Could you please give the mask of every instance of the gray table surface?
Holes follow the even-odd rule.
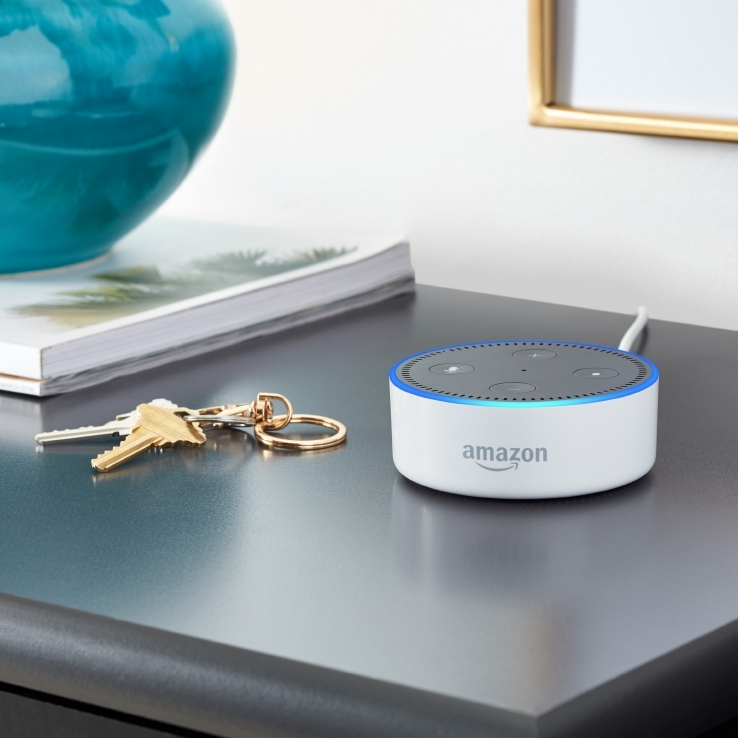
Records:
[[[5,598],[7,617],[30,622],[35,607],[45,614],[35,636],[4,628],[0,634],[0,680],[62,694],[65,688],[48,674],[70,655],[62,648],[46,666],[40,643],[74,613],[41,606],[41,602],[99,616],[113,630],[128,623],[315,666],[444,697],[449,710],[435,722],[452,735],[571,735],[602,720],[600,734],[692,735],[738,711],[738,705],[720,687],[733,661],[738,613],[738,454],[734,451],[738,422],[738,333],[658,321],[651,323],[641,352],[661,367],[658,461],[648,477],[619,490],[577,499],[531,503],[466,499],[430,491],[403,480],[392,465],[387,373],[392,363],[414,352],[455,343],[519,338],[556,339],[615,345],[631,320],[627,316],[420,286],[416,295],[81,392],[42,400],[0,394],[0,592],[36,602]],[[191,407],[252,399],[259,390],[289,395],[297,411],[330,415],[348,424],[349,442],[338,449],[302,455],[267,451],[242,432],[218,432],[204,449],[176,449],[143,458],[109,475],[94,475],[88,460],[101,449],[97,443],[38,450],[32,436],[40,431],[106,421],[142,402],[161,396]],[[91,700],[140,714],[147,714],[121,675],[102,679]],[[223,725],[188,717],[183,705],[181,724],[223,735],[249,734],[247,723]],[[296,713],[294,733],[326,733]],[[105,669],[103,652],[73,669]],[[481,719],[470,728],[460,714],[467,708]],[[636,714],[638,731],[622,733]],[[37,666],[23,671],[32,650]],[[139,629],[125,632],[133,648]],[[695,668],[705,689],[693,687]],[[397,736],[414,732],[397,724]],[[13,668],[1,666],[12,651]],[[175,703],[167,714],[177,722]]]

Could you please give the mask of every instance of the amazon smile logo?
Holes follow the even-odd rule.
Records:
[[[501,447],[463,445],[463,458],[473,460],[478,466],[489,471],[500,472],[518,469],[521,464],[547,462],[547,450],[544,446],[539,448]]]

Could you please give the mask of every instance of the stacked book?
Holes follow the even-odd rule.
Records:
[[[158,217],[153,219],[118,244],[105,259],[66,270],[0,278],[0,390],[39,396],[64,393],[326,317],[414,290],[409,244],[402,238],[303,233],[181,221]]]

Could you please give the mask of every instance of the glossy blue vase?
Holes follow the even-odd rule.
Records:
[[[177,188],[223,119],[232,86],[235,56],[233,34],[226,15],[216,0],[0,0],[0,273],[24,272],[58,267],[97,258],[153,212]]]

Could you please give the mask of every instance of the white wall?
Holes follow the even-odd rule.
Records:
[[[413,245],[418,281],[425,283],[625,312],[644,302],[654,317],[738,329],[738,145],[732,144],[529,127],[526,115],[527,13],[525,0],[225,0],[240,43],[239,75],[231,108],[221,133],[188,180],[163,210],[171,215],[257,224],[406,230]]]

